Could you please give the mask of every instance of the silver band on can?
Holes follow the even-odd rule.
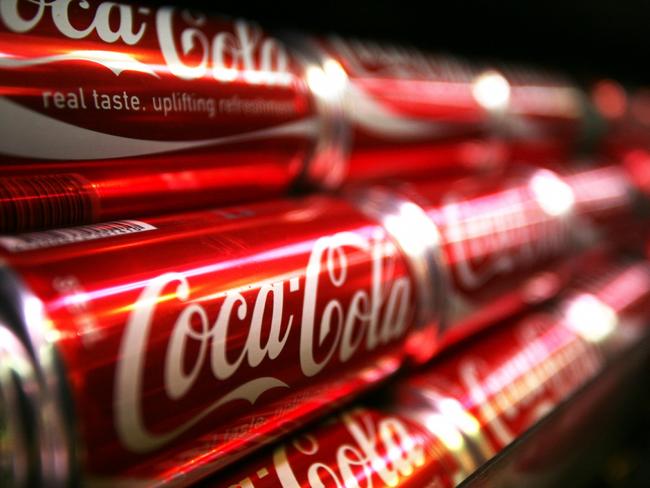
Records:
[[[3,299],[0,305],[0,396],[0,417],[0,422],[12,422],[8,443],[0,442],[3,457],[11,466],[3,465],[0,469],[0,476],[8,476],[0,484],[11,486],[39,486],[44,484],[50,487],[68,486],[74,483],[76,460],[73,438],[71,403],[67,391],[63,369],[54,345],[47,338],[47,322],[42,302],[31,293],[4,262],[0,261],[0,295]],[[14,404],[18,397],[20,405]]]
[[[445,261],[441,251],[441,236],[439,230],[423,209],[411,201],[388,190],[380,187],[374,187],[349,193],[348,198],[366,215],[381,224],[406,258],[415,283],[417,306],[416,328],[409,338],[413,346],[407,345],[411,356],[419,363],[428,361],[437,351],[440,334],[443,326],[450,284]]]
[[[319,135],[313,152],[304,167],[300,183],[308,187],[331,190],[340,187],[347,175],[351,136],[350,124],[346,118],[345,103],[349,82],[347,74],[341,65],[319,48],[315,41],[304,35],[286,33],[281,37],[294,52],[295,57],[303,64],[305,82],[315,103],[320,120]]]

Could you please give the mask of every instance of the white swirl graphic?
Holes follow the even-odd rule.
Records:
[[[27,67],[66,61],[86,61],[99,64],[109,69],[117,76],[126,71],[132,71],[144,73],[159,78],[158,74],[154,72],[152,68],[129,55],[124,53],[98,50],[77,50],[62,54],[33,58],[0,57],[0,68],[10,69]]]
[[[220,407],[236,400],[247,400],[252,406],[264,392],[277,388],[289,388],[289,385],[274,377],[260,377],[245,383],[232,390],[190,420],[176,428],[161,434],[150,432],[142,425],[134,421],[134,415],[123,415],[118,417],[116,426],[126,446],[135,452],[146,452],[160,447],[166,444],[191,428]]]
[[[166,141],[131,138],[102,133],[70,124],[26,108],[6,98],[0,97],[0,153],[19,157],[56,160],[94,160],[156,154],[208,146],[243,142],[267,138],[290,136],[301,136],[316,137],[318,130],[318,122],[315,117],[287,123],[266,129],[235,135],[209,139],[189,141]],[[33,140],[39,140],[40,144],[34,144]]]
[[[424,121],[408,117],[380,104],[361,89],[350,84],[346,95],[347,112],[354,122],[368,131],[388,139],[421,138],[436,136],[443,136],[448,130],[447,126],[438,122]]]

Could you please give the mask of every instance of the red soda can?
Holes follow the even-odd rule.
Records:
[[[414,205],[395,198],[392,212],[385,216],[421,230],[419,237],[385,229],[345,200],[316,196],[298,200],[283,200],[218,211],[206,211],[141,221],[124,221],[2,237],[3,320],[34,354],[42,381],[44,403],[29,406],[42,435],[56,437],[49,443],[43,442],[41,460],[30,468],[40,474],[40,481],[51,487],[75,479],[85,483],[189,484],[388,377],[407,360],[424,361],[432,356],[437,329],[435,287],[426,281],[435,270],[430,270],[429,219]]]
[[[92,0],[83,2],[3,1],[0,10],[0,71],[2,75],[0,106],[0,231],[13,232],[133,217],[266,197],[286,192],[311,157],[337,160],[338,134],[334,97],[325,101],[305,83],[305,70],[326,77],[316,66],[307,67],[278,40],[267,35],[255,23],[204,14],[178,8]]]
[[[473,64],[449,56],[428,54],[413,48],[330,36],[326,38],[301,38],[293,43],[299,45],[324,67],[328,66],[345,87],[343,91],[343,111],[352,132],[349,159],[339,161],[345,166],[331,174],[331,166],[310,165],[307,178],[333,187],[343,181],[352,183],[390,177],[447,176],[470,170],[493,170],[515,160],[538,162],[554,159],[565,160],[573,154],[584,129],[584,96],[574,83],[558,75],[534,70],[508,66]]]
[[[570,291],[553,307],[502,327],[470,344],[457,355],[450,354],[400,386],[405,393],[429,399],[436,410],[447,411],[451,419],[460,414],[473,417],[473,422],[457,423],[466,436],[487,461],[531,428],[542,418],[599,374],[610,362],[622,359],[623,355],[648,337],[647,321],[650,298],[650,267],[647,261],[619,263],[609,261],[608,265],[585,272]]]
[[[439,437],[413,419],[410,409],[396,403],[386,407],[377,407],[365,400],[361,405],[350,409],[327,420],[306,432],[280,444],[271,452],[262,453],[217,478],[208,480],[201,485],[234,488],[257,488],[272,487],[295,488],[376,486],[381,487],[454,487],[478,467],[471,453],[464,448],[461,434],[453,425],[446,425],[441,415],[437,427],[441,433]]]
[[[307,167],[306,179],[317,186],[338,187],[342,182],[353,183],[398,176],[458,174],[459,170],[489,169],[502,162],[501,145],[488,138],[491,109],[482,105],[482,99],[474,95],[473,84],[482,71],[477,67],[450,56],[434,56],[409,47],[375,43],[370,41],[347,40],[334,36],[323,38],[297,37],[291,44],[298,46],[327,72],[335,73],[330,78],[340,80],[343,112],[351,132],[350,152],[347,160],[340,159],[341,166],[333,170],[333,165],[325,161],[323,165],[314,164]]]
[[[634,422],[638,419],[631,416],[630,407],[635,411],[637,406],[631,403],[639,400],[635,390],[640,390],[639,380],[647,370],[647,361],[650,350],[647,336],[644,341],[625,353],[625,357],[611,363],[594,378],[578,389],[564,402],[551,411],[533,427],[518,437],[516,442],[505,448],[499,455],[483,465],[480,470],[466,480],[465,486],[472,488],[495,486],[520,486],[533,487],[578,485],[584,480],[591,480],[598,471],[596,459],[604,459],[603,455],[612,451],[612,439],[618,435],[627,422]],[[558,449],[558,446],[569,446],[571,449]]]
[[[558,259],[575,252],[584,245],[583,240],[591,243],[591,235],[586,238],[582,236],[586,223],[577,221],[574,192],[557,174],[545,169],[529,168],[512,172],[506,177],[476,179],[470,177],[458,180],[451,184],[441,181],[407,183],[398,189],[418,203],[434,223],[438,231],[440,244],[438,258],[445,273],[440,279],[443,295],[448,297],[440,343],[441,347],[458,341],[485,327],[557,294],[567,279],[571,278],[574,261],[559,264]],[[554,262],[558,272],[549,274],[545,271]]]
[[[637,211],[638,195],[625,170],[617,164],[564,171],[564,176],[545,168],[519,167],[500,175],[482,178],[468,177],[451,181],[438,180],[397,184],[394,189],[419,204],[436,227],[439,251],[436,256],[440,273],[436,282],[446,300],[439,347],[443,348],[473,334],[477,331],[556,295],[568,281],[584,259],[598,259],[602,248],[587,256],[576,252],[587,247],[612,247],[612,242],[632,248],[629,238],[643,235],[643,221]],[[365,206],[372,205],[374,192],[378,201],[383,201],[381,188],[366,192]],[[565,260],[570,253],[577,257]],[[547,273],[552,266],[554,273]]]

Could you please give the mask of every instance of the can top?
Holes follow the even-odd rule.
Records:
[[[38,381],[32,359],[20,340],[0,318],[0,483],[4,486],[27,486],[32,480],[35,465],[38,461],[35,456],[38,448],[37,439],[35,434],[34,415],[38,408]]]
[[[61,376],[60,365],[53,346],[47,340],[46,316],[42,304],[21,281],[7,264],[0,259],[0,364],[0,485],[17,486],[39,485],[46,481],[48,486],[64,486],[71,478],[70,464],[72,457],[71,433],[67,416],[69,412],[60,380]]]
[[[427,362],[438,350],[440,333],[445,311],[449,282],[446,265],[441,250],[441,236],[437,227],[421,207],[409,199],[381,186],[377,186],[349,193],[348,196],[363,213],[381,224],[393,240],[407,261],[415,286],[417,301],[416,329],[410,335],[407,346],[409,357],[417,363]]]
[[[315,149],[306,163],[301,177],[304,184],[312,187],[330,189],[338,188],[346,178],[348,167],[348,156],[351,138],[349,125],[346,116],[344,104],[349,82],[348,75],[338,61],[331,57],[310,38],[300,34],[285,33],[283,39],[293,50],[295,56],[302,65],[306,84],[320,117],[320,130]]]

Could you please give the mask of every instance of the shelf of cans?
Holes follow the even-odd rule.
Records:
[[[516,464],[525,482],[548,475],[557,458],[533,463],[525,455],[553,442],[579,443],[563,426],[562,413],[595,411],[647,356],[650,270],[645,249],[650,165],[646,92],[626,90],[613,81],[601,81],[589,91],[554,73],[506,65],[474,63],[397,46],[301,34],[269,35],[253,22],[128,2],[0,1],[0,6],[0,231],[0,473],[2,485],[185,486],[271,487],[448,486],[486,483],[485,466]]]

